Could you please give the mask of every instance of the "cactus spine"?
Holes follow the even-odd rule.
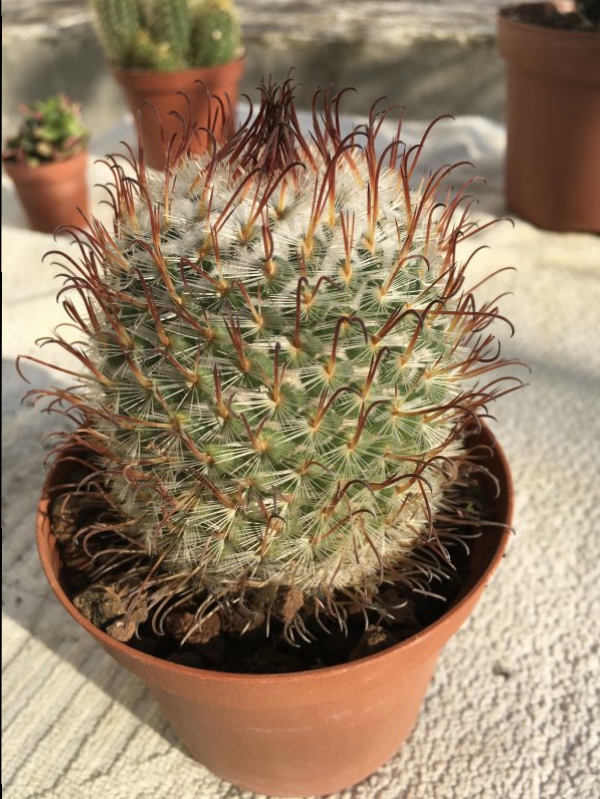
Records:
[[[195,66],[208,66],[219,63],[225,63],[234,59],[238,50],[241,37],[239,23],[229,0],[206,0],[198,6],[198,12],[194,18],[191,40],[192,51],[195,55]]]
[[[136,39],[140,34],[142,19],[141,19],[139,3],[125,0],[92,0],[92,7],[97,23],[97,28],[101,42],[110,61],[120,63],[124,60],[129,59],[134,48]]]
[[[323,112],[314,114],[315,144],[309,146],[297,122],[290,84],[263,86],[259,112],[227,144],[195,161],[178,154],[165,175],[149,177],[139,168],[133,183],[114,159],[116,226],[113,236],[98,223],[74,270],[72,289],[83,296],[90,318],[69,311],[91,342],[74,350],[84,367],[80,390],[57,390],[53,393],[80,421],[80,431],[70,438],[95,451],[113,503],[125,519],[122,532],[152,560],[152,584],[168,586],[173,595],[195,594],[222,605],[258,602],[273,606],[279,590],[300,590],[311,612],[343,614],[345,606],[376,607],[378,590],[387,580],[422,586],[448,556],[438,528],[468,514],[457,498],[457,486],[469,481],[473,465],[462,439],[492,401],[513,388],[512,378],[488,376],[503,362],[488,326],[500,316],[494,300],[479,306],[465,284],[466,265],[457,258],[456,244],[479,230],[460,209],[464,188],[440,207],[439,196],[451,167],[438,169],[417,189],[410,185],[420,149],[404,150],[398,141],[377,155],[378,115],[344,139],[338,125],[338,98],[325,97]]]
[[[165,0],[155,6],[155,15],[154,24],[156,40],[167,44],[172,55],[176,62],[184,66],[190,49],[191,37],[191,14],[188,0]]]

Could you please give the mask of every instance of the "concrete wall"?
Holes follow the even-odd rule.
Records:
[[[308,106],[314,88],[335,83],[340,87],[354,86],[358,93],[348,93],[344,107],[347,112],[364,113],[377,98],[383,95],[404,106],[410,119],[426,119],[443,113],[484,115],[496,119],[503,119],[504,97],[503,66],[496,50],[494,30],[494,0],[477,0],[460,4],[435,0],[405,3],[386,0],[348,0],[336,7],[318,0],[295,2],[288,0],[239,0],[248,56],[248,67],[241,90],[252,94],[262,77],[285,78],[292,66],[299,85],[297,93],[301,105]],[[17,105],[61,90],[83,104],[87,123],[99,134],[112,127],[126,111],[120,91],[113,81],[93,29],[85,3],[78,0],[5,0],[3,11],[2,84],[3,135],[17,125]]]

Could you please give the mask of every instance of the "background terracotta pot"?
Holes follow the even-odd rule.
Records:
[[[511,523],[513,493],[509,470],[502,451],[488,430],[484,430],[479,441],[494,448],[489,467],[500,487],[500,495],[494,499],[492,480],[488,481],[490,520],[507,526],[488,528],[473,544],[469,578],[451,607],[440,619],[410,639],[383,652],[352,663],[305,672],[274,675],[239,675],[189,668],[149,656],[109,637],[87,621],[71,603],[61,582],[59,554],[46,511],[54,486],[60,485],[60,466],[52,471],[39,507],[37,535],[40,558],[48,580],[65,609],[120,663],[143,680],[191,754],[217,775],[245,789],[282,796],[330,793],[352,785],[379,768],[398,749],[414,725],[437,660],[444,645],[468,617],[502,557],[510,534],[507,527]]]
[[[58,226],[63,225],[85,226],[83,218],[77,209],[81,209],[84,214],[88,214],[88,195],[87,176],[88,154],[84,152],[67,160],[33,167],[4,161],[3,165],[6,172],[13,181],[18,194],[32,229],[46,233],[53,233]]]
[[[519,22],[506,15],[520,6],[509,6],[499,11],[498,22],[499,49],[507,64],[507,122],[506,197],[509,210],[541,228],[558,231],[581,231],[600,232],[600,33],[560,30]],[[542,8],[545,4],[526,4],[530,7]]]
[[[216,97],[221,99],[226,110],[235,110],[239,92],[239,83],[245,67],[245,58],[214,67],[163,73],[159,72],[115,69],[114,74],[123,90],[132,113],[136,118],[138,109],[141,113],[142,140],[147,164],[156,169],[163,169],[165,165],[165,144],[175,135],[177,143],[181,141],[182,124],[170,111],[177,111],[187,122],[190,118],[198,127],[207,126],[219,107]],[[226,121],[219,109],[215,135],[219,138],[231,131],[233,120],[230,116]],[[201,153],[206,149],[208,138],[207,133],[201,132],[193,139],[190,150],[195,153]],[[179,93],[184,93],[189,99],[189,105],[183,97]],[[161,126],[164,130],[164,142]]]

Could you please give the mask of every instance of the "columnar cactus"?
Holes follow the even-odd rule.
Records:
[[[121,64],[125,60],[130,58],[134,48],[136,39],[140,33],[143,19],[142,15],[143,9],[139,2],[124,0],[91,0],[91,4],[96,20],[98,33],[106,54],[111,62]]]
[[[116,220],[114,235],[94,220],[92,234],[81,234],[80,259],[72,262],[70,288],[84,300],[85,316],[68,300],[65,310],[88,337],[88,345],[69,345],[58,334],[55,340],[81,360],[80,388],[52,392],[81,423],[71,440],[95,452],[113,504],[124,515],[123,532],[152,562],[152,582],[175,595],[196,594],[222,606],[259,602],[273,608],[284,590],[301,593],[306,611],[340,614],[346,606],[376,607],[378,589],[388,581],[419,585],[433,570],[431,552],[443,563],[449,556],[437,529],[468,512],[456,489],[469,478],[472,459],[462,440],[493,400],[513,387],[510,378],[489,375],[504,362],[489,327],[500,316],[494,300],[479,306],[465,283],[467,264],[457,260],[456,244],[480,230],[460,208],[464,188],[440,203],[442,188],[452,168],[443,166],[417,186],[412,186],[421,145],[406,150],[398,139],[379,154],[376,143],[382,116],[373,112],[367,125],[344,137],[339,128],[339,98],[325,97],[322,111],[315,110],[312,144],[299,128],[290,84],[263,86],[259,111],[226,143],[195,161],[178,153],[164,175],[147,175],[139,162],[134,179],[112,158]]]
[[[214,66],[225,63],[239,56],[242,50],[240,27],[231,0],[91,0],[100,38],[110,61],[123,68],[171,71]]]
[[[57,95],[21,108],[23,121],[16,135],[7,139],[3,159],[11,162],[22,163],[32,166],[66,160],[86,149],[89,133],[82,120],[80,106],[63,95]]]
[[[230,0],[203,0],[193,5],[194,12],[192,21],[191,42],[191,52],[195,54],[195,66],[204,66],[223,63],[233,60],[239,54],[241,47],[240,43],[241,35],[239,23]]]

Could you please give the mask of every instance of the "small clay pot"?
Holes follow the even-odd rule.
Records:
[[[17,192],[25,211],[32,229],[46,233],[52,233],[61,225],[86,226],[79,209],[86,215],[88,214],[88,194],[87,177],[88,155],[86,151],[66,160],[33,167],[8,161],[3,162],[5,171],[13,181]]]
[[[521,22],[513,17],[521,9],[541,13],[548,4],[539,3],[504,7],[498,14],[498,37],[500,53],[507,60],[507,123],[506,196],[508,208],[517,215],[541,228],[556,231],[577,231],[600,232],[600,32],[564,30]]]
[[[158,659],[116,641],[92,625],[72,604],[61,581],[61,566],[55,537],[51,533],[47,510],[53,488],[65,479],[60,463],[51,472],[38,510],[37,535],[40,558],[48,581],[65,609],[123,666],[144,680],[191,755],[220,777],[242,788],[269,795],[295,796],[328,794],[349,787],[378,769],[411,733],[442,647],[467,619],[503,556],[510,533],[513,493],[508,466],[502,451],[489,431],[484,429],[477,442],[493,448],[493,455],[486,464],[494,477],[485,484],[487,518],[500,526],[485,527],[481,537],[473,541],[469,575],[457,599],[441,618],[411,638],[383,652],[347,664],[296,673],[269,675],[235,674],[196,669]]]
[[[139,110],[141,117],[141,134],[146,164],[155,169],[161,170],[165,168],[167,144],[175,137],[175,149],[182,140],[182,122],[172,112],[179,114],[186,124],[191,123],[199,128],[211,126],[217,139],[221,140],[233,131],[235,107],[238,99],[239,83],[245,67],[245,57],[219,66],[164,73],[153,71],[114,69],[113,74],[122,87],[130,109],[136,119]],[[189,151],[199,155],[206,150],[210,138],[205,131],[199,130],[192,138]]]

